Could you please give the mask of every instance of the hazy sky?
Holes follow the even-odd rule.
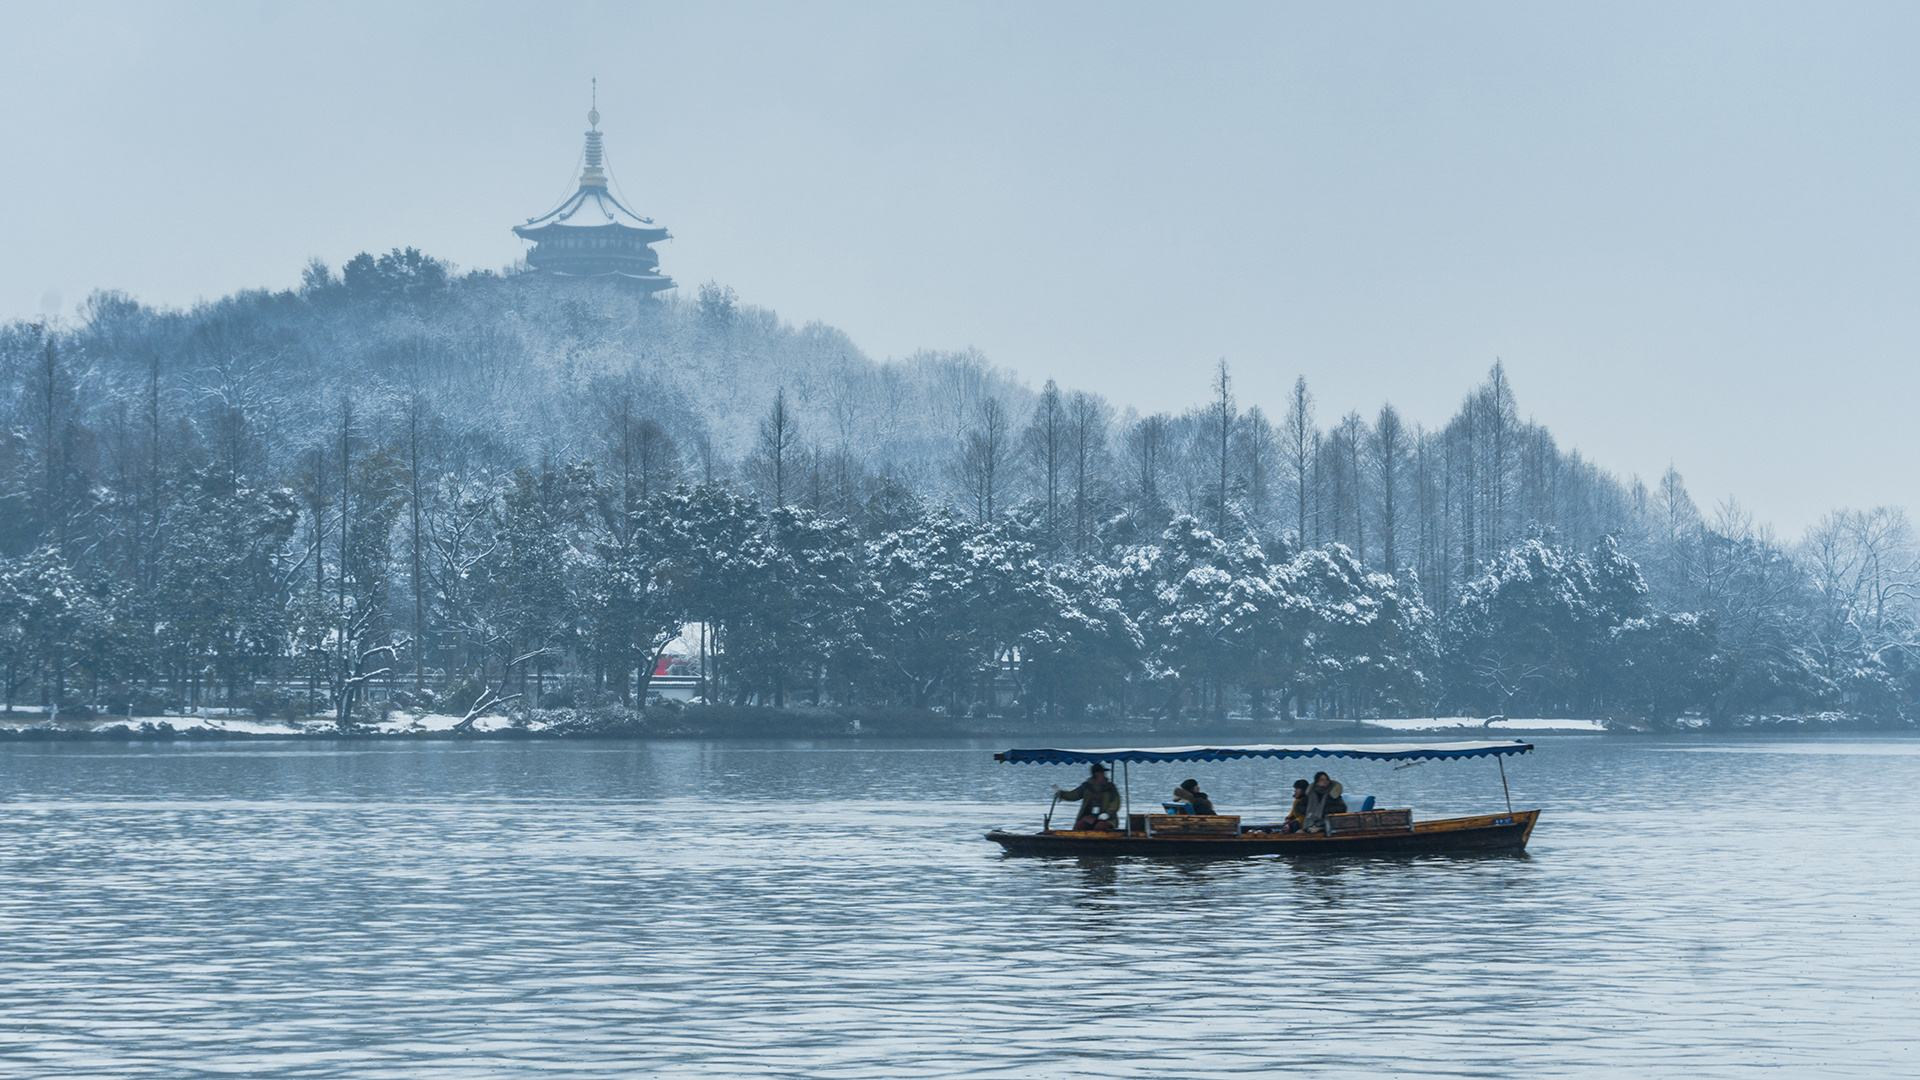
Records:
[[[1202,396],[1214,360],[1231,362],[1245,399],[1276,413],[1296,372],[1309,378],[1326,420],[1391,399],[1417,422],[1440,423],[1497,356],[1507,362],[1524,411],[1615,471],[1653,476],[1673,460],[1705,505],[1731,494],[1791,535],[1832,505],[1920,504],[1911,416],[1920,394],[1920,4],[1659,4],[859,5],[27,4],[0,8],[0,318],[67,313],[95,286],[177,306],[244,287],[292,285],[304,260],[412,244],[468,268],[505,266],[523,249],[508,227],[556,204],[574,179],[590,76],[598,76],[609,163],[621,190],[675,233],[662,262],[686,289],[713,278],[790,319],[840,325],[876,358],[972,345],[1036,383],[1050,376],[1144,409],[1183,407]]]

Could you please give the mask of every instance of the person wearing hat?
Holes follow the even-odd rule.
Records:
[[[1197,780],[1189,778],[1174,790],[1174,801],[1189,804],[1194,815],[1213,815],[1217,813],[1208,795],[1198,787]]]
[[[1108,777],[1105,766],[1095,762],[1090,768],[1088,779],[1072,790],[1056,790],[1056,797],[1067,800],[1078,799],[1081,804],[1074,826],[1074,830],[1105,830],[1114,828],[1121,805],[1121,793]]]
[[[1307,779],[1297,779],[1294,783],[1291,807],[1281,827],[1283,833],[1299,832],[1303,826],[1309,790],[1311,785]]]

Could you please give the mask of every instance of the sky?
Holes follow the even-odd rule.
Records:
[[[1242,400],[1279,415],[1295,375],[1307,378],[1326,422],[1391,401],[1414,422],[1441,424],[1497,358],[1506,365],[1524,413],[1621,476],[1679,468],[1703,507],[1732,497],[1790,539],[1832,507],[1920,506],[1911,419],[1920,388],[1920,6],[1911,3],[955,4],[10,3],[0,13],[0,318],[69,317],[95,287],[174,307],[245,288],[292,286],[304,262],[412,244],[465,268],[502,268],[524,251],[509,227],[552,208],[575,180],[591,79],[597,77],[609,167],[628,202],[673,230],[662,264],[687,290],[713,279],[791,320],[840,326],[876,359],[971,346],[1035,384],[1051,377],[1145,411],[1184,408],[1204,397],[1213,364],[1227,359]]]

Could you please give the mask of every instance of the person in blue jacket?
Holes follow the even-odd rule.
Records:
[[[1197,780],[1189,778],[1174,790],[1174,801],[1189,804],[1194,815],[1213,815],[1217,812],[1209,796],[1199,788]]]

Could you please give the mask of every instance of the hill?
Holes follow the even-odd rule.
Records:
[[[701,630],[685,661],[709,700],[883,702],[985,709],[1371,714],[1398,709],[1608,713],[1643,724],[1824,710],[1901,723],[1913,710],[1916,554],[1898,511],[1836,512],[1799,545],[1785,546],[1728,505],[1706,520],[1673,470],[1652,486],[1614,477],[1524,417],[1498,364],[1438,429],[1407,423],[1391,405],[1321,423],[1306,383],[1270,407],[1239,401],[1224,363],[1196,407],[1143,414],[1050,382],[1036,389],[971,352],[875,361],[833,327],[789,324],[711,284],[690,300],[645,301],[615,287],[530,274],[460,274],[410,248],[307,271],[297,291],[243,293],[185,311],[153,310],[124,295],[95,294],[72,325],[11,324],[0,331],[0,585],[8,691],[84,709],[146,695],[167,706],[222,701],[293,711],[320,699],[347,724],[370,700],[523,696],[526,702],[640,695],[684,623]]]

